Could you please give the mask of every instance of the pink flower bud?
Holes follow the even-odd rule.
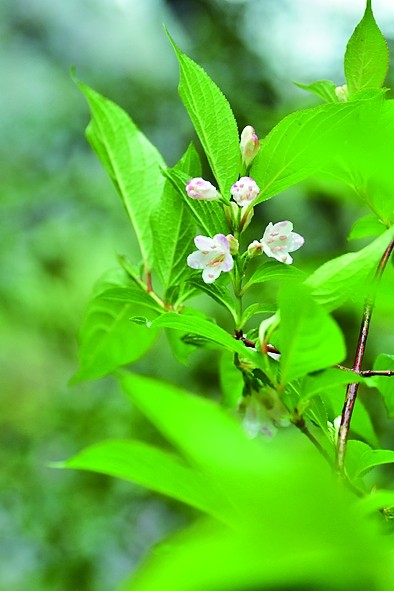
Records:
[[[212,201],[220,199],[220,195],[216,188],[210,182],[203,179],[204,178],[197,177],[189,180],[186,185],[186,192],[189,197],[193,199],[199,200],[203,200]]]
[[[243,129],[241,134],[240,147],[243,161],[247,167],[248,167],[256,155],[260,147],[258,138],[253,127],[249,125]]]
[[[232,185],[231,190],[231,194],[233,198],[238,204],[239,206],[243,207],[248,205],[255,200],[258,195],[260,190],[256,182],[250,177],[241,177],[237,182]]]

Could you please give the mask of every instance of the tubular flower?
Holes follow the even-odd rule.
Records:
[[[264,253],[269,257],[274,258],[280,262],[287,264],[291,264],[293,260],[289,253],[298,250],[304,243],[304,238],[300,235],[292,231],[294,225],[289,221],[283,221],[275,224],[269,223],[264,233],[263,237],[260,241],[262,245]]]
[[[241,134],[240,145],[243,163],[248,167],[256,155],[260,147],[258,138],[253,127],[248,124],[243,130]]]
[[[203,269],[202,278],[205,283],[212,283],[218,278],[222,271],[227,272],[232,270],[234,262],[230,252],[230,243],[226,236],[222,234],[216,234],[213,238],[202,236],[195,237],[194,242],[198,250],[194,252],[187,257],[187,263],[192,269]]]
[[[255,181],[250,177],[241,177],[237,182],[232,185],[231,190],[231,194],[233,198],[237,203],[240,207],[244,207],[250,204],[259,195],[260,189]]]
[[[212,201],[220,199],[220,195],[216,188],[209,182],[200,177],[196,177],[189,180],[186,185],[186,192],[189,197],[193,199],[202,200]]]

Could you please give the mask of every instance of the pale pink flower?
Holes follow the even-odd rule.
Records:
[[[293,229],[293,224],[289,221],[283,221],[275,224],[269,223],[264,233],[263,237],[260,241],[263,247],[264,253],[269,257],[274,258],[280,262],[287,264],[291,264],[293,260],[289,253],[298,250],[304,243],[304,238],[300,235],[292,231]]]
[[[222,234],[216,234],[213,238],[202,236],[195,237],[194,242],[198,250],[194,252],[187,257],[187,263],[192,269],[203,269],[202,278],[205,283],[212,283],[218,278],[222,271],[227,272],[232,270],[234,262],[230,252],[230,244],[228,238]]]
[[[186,185],[186,192],[189,197],[193,199],[200,200],[212,201],[220,199],[220,195],[215,186],[214,186],[209,182],[200,177],[196,177],[189,180]]]
[[[230,191],[233,198],[239,206],[243,207],[248,206],[251,202],[255,200],[259,193],[260,189],[254,179],[250,177],[241,177],[237,182],[233,184]]]

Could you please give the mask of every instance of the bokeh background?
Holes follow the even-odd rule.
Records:
[[[240,127],[251,123],[262,138],[285,113],[319,102],[291,84],[329,78],[343,85],[343,55],[347,41],[364,10],[364,0],[143,0],[0,0],[1,71],[0,148],[1,187],[0,246],[0,424],[0,591],[101,591],[114,589],[154,543],[190,518],[183,508],[140,488],[99,475],[53,470],[47,463],[66,458],[87,445],[108,437],[156,437],[149,426],[128,404],[111,378],[70,387],[67,383],[77,367],[77,334],[92,286],[102,273],[116,266],[116,254],[126,254],[136,261],[135,243],[117,195],[83,137],[89,117],[86,105],[69,72],[75,65],[77,77],[124,107],[172,166],[195,135],[177,94],[178,66],[163,30],[164,23],[181,48],[207,70],[229,99]],[[348,244],[346,238],[353,221],[366,211],[347,188],[312,178],[259,208],[260,224],[289,218],[307,241],[296,260],[305,270],[362,243]],[[218,396],[217,370],[198,352],[187,369],[173,361],[164,340],[160,340],[150,355],[133,369],[177,382],[197,392]],[[394,283],[392,270],[386,274],[374,318],[368,357],[394,350],[392,298]],[[394,4],[388,0],[373,0],[375,16],[391,48],[394,35]],[[356,304],[340,311],[337,316],[346,333],[350,364],[361,312]],[[386,443],[391,440],[380,402],[372,401],[376,425]],[[392,71],[387,84],[392,87]]]

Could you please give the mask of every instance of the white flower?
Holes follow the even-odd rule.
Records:
[[[209,182],[200,177],[196,177],[189,180],[186,185],[186,192],[189,197],[193,199],[202,200],[212,201],[220,199],[220,195],[216,188]]]
[[[293,260],[289,253],[298,250],[304,243],[304,238],[300,235],[292,231],[294,225],[289,221],[283,221],[275,224],[269,223],[264,233],[263,237],[260,241],[263,247],[264,253],[269,257],[274,258],[280,262],[287,264],[291,264]]]
[[[244,207],[250,204],[259,195],[260,189],[255,181],[250,177],[241,177],[237,182],[232,185],[231,190],[231,194],[233,198],[239,206]]]
[[[187,257],[187,264],[194,269],[203,269],[202,278],[205,283],[213,283],[219,276],[221,272],[228,272],[232,270],[234,262],[230,252],[230,245],[228,240],[224,234],[216,234],[213,238],[202,236],[195,237],[194,241],[198,250],[194,252]]]
[[[256,155],[260,147],[258,138],[253,127],[249,125],[243,129],[241,134],[240,147],[243,161],[247,167],[248,167]]]

